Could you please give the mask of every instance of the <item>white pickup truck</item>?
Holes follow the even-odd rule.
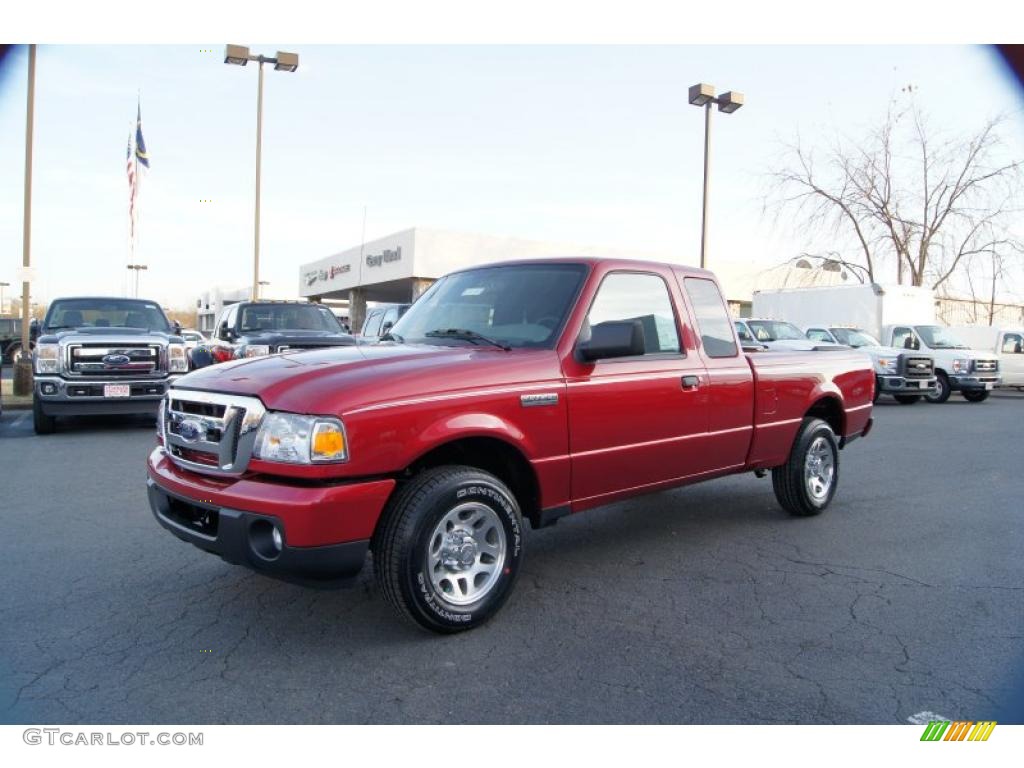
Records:
[[[988,326],[952,326],[949,330],[975,349],[993,353],[999,360],[999,367],[1002,387],[1014,387],[1024,390],[1024,329],[1019,327],[1003,328]]]
[[[942,403],[949,399],[951,393],[958,390],[968,402],[982,402],[988,398],[992,390],[1001,384],[999,361],[995,353],[968,348],[950,329],[937,325],[911,324],[884,325],[881,336],[882,343],[890,346],[930,354],[935,360],[936,392],[925,398],[934,403]]]

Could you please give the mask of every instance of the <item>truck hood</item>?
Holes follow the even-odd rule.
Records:
[[[76,342],[93,343],[131,344],[143,343],[153,339],[167,343],[183,343],[182,339],[172,333],[136,328],[106,327],[85,327],[74,329],[66,329],[48,333],[38,338],[38,343]]]
[[[268,409],[299,413],[340,415],[357,408],[411,398],[546,381],[560,379],[560,366],[555,350],[520,350],[506,351],[491,347],[385,343],[371,346],[342,346],[232,361],[199,369],[179,379],[175,387],[258,397]]]

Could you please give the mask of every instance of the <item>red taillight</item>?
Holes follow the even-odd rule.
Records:
[[[228,361],[234,359],[234,353],[231,348],[220,346],[211,347],[211,354],[215,362],[219,363]]]

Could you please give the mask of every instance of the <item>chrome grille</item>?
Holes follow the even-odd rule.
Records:
[[[924,357],[908,355],[901,355],[901,369],[905,377],[910,378],[931,378],[934,374],[934,367],[933,360],[928,357]]]
[[[257,430],[266,410],[257,398],[172,388],[161,405],[164,444],[170,459],[180,466],[196,472],[226,476],[237,476],[245,472],[251,459]]]
[[[998,371],[998,360],[975,360],[973,366],[974,371],[980,373],[994,373]]]
[[[125,377],[142,377],[162,375],[166,368],[164,361],[164,350],[159,344],[143,345],[97,344],[72,344],[67,347],[66,356],[66,371],[70,376],[108,377],[112,378]]]

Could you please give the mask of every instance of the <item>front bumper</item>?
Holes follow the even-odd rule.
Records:
[[[323,582],[355,576],[363,566],[373,531],[396,482],[392,479],[336,484],[299,485],[276,482],[269,477],[213,478],[180,469],[172,463],[160,446],[148,458],[148,491],[150,507],[159,524],[179,538],[226,560],[267,574],[294,580]],[[281,549],[271,546],[270,530],[277,527],[282,539]]]
[[[936,378],[907,378],[903,376],[879,374],[876,377],[880,392],[888,394],[929,395],[934,394],[936,390]]]
[[[160,402],[170,386],[183,374],[172,374],[160,379],[92,380],[85,378],[70,380],[54,375],[38,375],[34,376],[34,397],[41,405],[43,411],[47,416],[96,415],[144,413],[155,413]],[[127,397],[105,397],[103,393],[105,384],[129,385],[131,394]]]
[[[970,375],[950,375],[948,378],[950,385],[951,391],[970,390],[990,390],[1000,386],[1001,382],[1001,376],[994,374],[972,374]]]

